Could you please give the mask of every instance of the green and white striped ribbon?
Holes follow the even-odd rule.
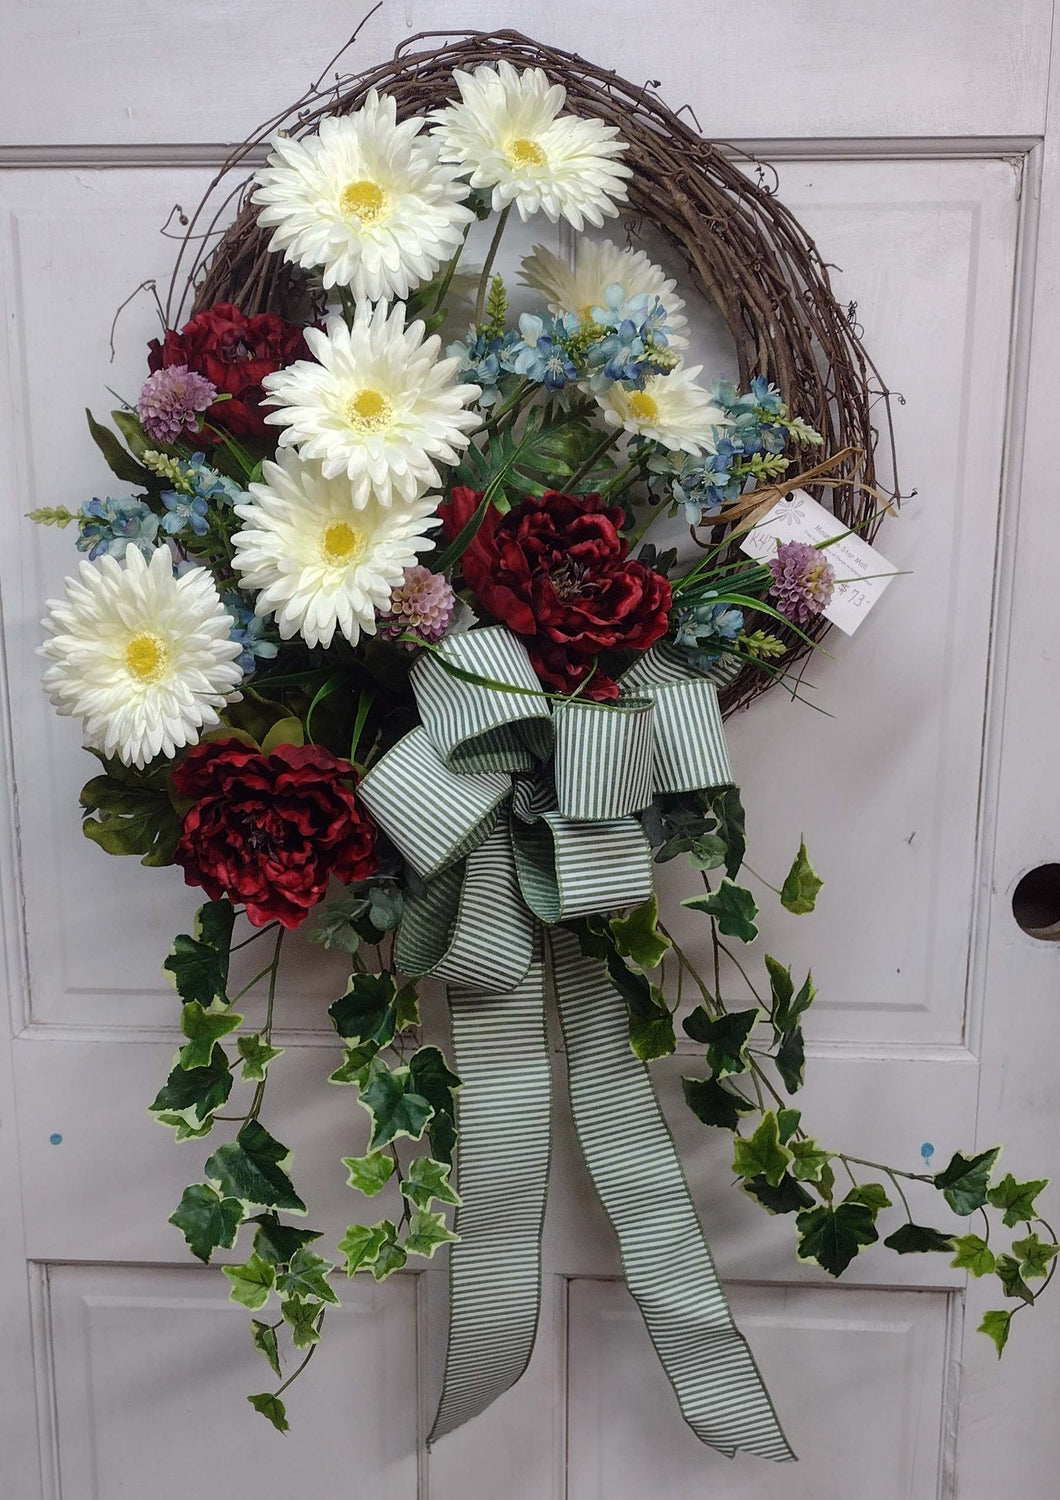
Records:
[[[626,1008],[600,965],[582,958],[574,938],[553,925],[574,917],[642,904],[652,893],[652,852],[637,816],[656,793],[730,784],[731,775],[714,685],[692,674],[678,653],[655,647],[625,678],[617,707],[568,699],[552,715],[521,641],[500,626],[446,639],[439,651],[458,675],[431,654],[421,656],[411,674],[423,722],[385,755],[361,782],[360,795],[375,818],[426,884],[423,894],[409,899],[397,938],[396,961],[403,971],[448,979],[459,1090],[458,1183],[462,1198],[450,1264],[452,1307],[445,1380],[432,1440],[482,1411],[520,1376],[532,1350],[540,1297],[540,1236],[548,1172],[550,1082],[544,1032],[543,923],[551,938],[555,977],[571,1066],[572,1103],[586,1161],[619,1237],[627,1277],[687,1419],[702,1440],[730,1453],[740,1448],[775,1458],[792,1457],[743,1338],[735,1331],[647,1073],[629,1049]]]
[[[567,1054],[570,1095],[576,1130],[588,1170],[618,1238],[625,1276],[688,1424],[702,1441],[730,1455],[740,1450],[775,1460],[794,1459],[749,1348],[733,1321],[647,1068],[630,1050],[626,1009],[600,962],[583,956],[575,936],[562,930],[550,933],[555,987]]]
[[[549,1169],[551,1134],[551,1077],[545,1025],[545,985],[540,928],[533,959],[521,984],[502,993],[454,986],[449,989],[455,1064],[463,1084],[457,1095],[459,1188],[462,1201],[453,1226],[460,1239],[452,1248],[450,1263],[450,1324],[443,1391],[429,1440],[434,1441],[480,1413],[521,1377],[533,1350],[540,1307],[541,1239]]]

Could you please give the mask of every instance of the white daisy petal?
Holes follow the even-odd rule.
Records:
[[[318,362],[302,361],[265,377],[269,405],[279,408],[266,416],[266,422],[283,427],[279,448],[298,447],[303,458],[319,460],[328,479],[345,474],[352,483],[355,506],[367,505],[371,493],[384,506],[391,504],[395,493],[408,499],[441,482],[435,460],[452,465],[469,442],[468,434],[482,418],[466,407],[480,395],[479,386],[452,383],[460,362],[456,359],[439,359],[440,341],[436,335],[424,340],[424,325],[418,321],[405,328],[405,306],[359,303],[351,329],[341,318],[329,319],[326,334],[309,329],[310,346]]]
[[[369,489],[361,500],[344,472],[328,477],[319,464],[305,461],[289,450],[281,450],[276,463],[263,463],[263,482],[249,486],[253,499],[234,507],[244,526],[234,535],[235,565],[245,589],[257,591],[256,614],[274,613],[283,640],[300,634],[308,645],[329,647],[337,630],[355,645],[361,634],[375,634],[375,614],[387,607],[392,590],[403,581],[405,569],[415,565],[418,555],[435,546],[428,533],[437,523],[437,494],[384,503]]]
[[[469,73],[457,69],[452,73],[462,99],[431,114],[442,160],[469,172],[472,187],[492,187],[492,207],[498,211],[513,203],[524,221],[542,209],[554,223],[562,216],[579,230],[585,218],[599,227],[605,216],[617,216],[616,201],[627,197],[625,181],[633,172],[616,159],[626,147],[614,126],[562,113],[566,93],[560,85],[551,85],[541,68],[519,72],[504,61],[496,66],[484,65]]]
[[[349,116],[324,118],[317,133],[296,141],[277,133],[267,165],[256,173],[253,201],[260,206],[259,224],[274,229],[269,248],[283,251],[286,259],[307,269],[322,268],[324,287],[348,286],[357,300],[404,298],[452,257],[474,215],[463,202],[468,190],[456,167],[440,161],[438,143],[421,132],[424,121],[417,118],[396,126],[395,99],[371,90],[362,109]]]
[[[112,556],[81,564],[79,579],[66,580],[66,601],[50,601],[44,625],[50,636],[39,651],[50,663],[43,675],[43,687],[59,713],[82,718],[86,745],[141,768],[159,753],[171,756],[219,723],[218,709],[236,698],[243,673],[236,661],[243,647],[229,638],[233,619],[225,612],[212,579],[204,568],[193,568],[177,579],[169,547],[159,546],[147,562],[138,548],[129,547],[122,566]]]
[[[608,286],[621,284],[627,300],[643,295],[659,299],[667,311],[667,323],[672,332],[668,337],[670,346],[676,349],[687,345],[687,320],[683,313],[684,300],[677,295],[677,282],[667,277],[661,267],[653,263],[644,251],[619,247],[610,240],[596,241],[582,237],[578,242],[574,265],[538,244],[522,263],[523,282],[543,295],[551,313],[574,312],[587,321],[593,308],[606,305]]]
[[[702,366],[686,367],[679,365],[667,374],[648,377],[643,390],[631,390],[616,382],[597,397],[606,424],[659,443],[671,451],[683,451],[693,455],[716,451],[716,432],[732,424],[726,414],[712,402],[709,392],[695,381]]]

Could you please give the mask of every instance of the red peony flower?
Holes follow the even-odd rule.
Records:
[[[621,508],[605,506],[598,495],[572,496],[551,490],[540,499],[527,498],[505,516],[491,508],[462,559],[463,580],[488,612],[524,639],[541,682],[554,691],[570,692],[587,677],[598,654],[612,650],[643,650],[665,634],[671,598],[670,584],[659,574],[628,557],[628,543],[617,531],[624,517]],[[441,510],[447,540],[455,537],[474,513],[482,495],[458,486]],[[600,701],[618,697],[618,684],[597,669],[586,689],[586,696]]]
[[[232,399],[212,404],[206,415],[207,420],[236,436],[264,440],[271,438],[264,421],[262,377],[309,355],[301,326],[289,323],[274,313],[265,313],[247,317],[232,304],[222,303],[194,316],[181,331],[167,330],[163,343],[153,339],[149,345],[149,368],[153,372],[165,367],[182,365],[210,380],[220,393],[228,393]]]
[[[185,819],[175,856],[188,884],[202,886],[214,901],[223,895],[245,904],[250,923],[260,926],[274,919],[293,929],[324,896],[331,875],[345,883],[369,877],[379,866],[374,850],[375,830],[353,795],[354,767],[320,746],[280,746],[268,756],[234,738],[203,743],[192,748],[172,771],[173,786],[179,797],[195,800]]]

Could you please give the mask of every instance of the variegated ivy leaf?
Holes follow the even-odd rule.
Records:
[[[170,977],[184,1002],[198,1001],[202,1005],[208,1007],[216,1003],[227,1004],[227,988],[231,937],[235,911],[226,899],[205,904],[195,915],[194,935],[182,934],[177,936],[163,967]]]
[[[263,1208],[276,1208],[305,1213],[305,1205],[294,1190],[287,1170],[294,1155],[255,1120],[247,1120],[241,1128],[235,1140],[220,1147],[207,1161],[205,1171],[207,1179],[218,1184],[224,1194]]]
[[[804,1261],[813,1261],[834,1277],[840,1276],[861,1249],[878,1239],[873,1208],[858,1202],[843,1202],[836,1206],[822,1205],[799,1214],[795,1223],[800,1237],[797,1244],[797,1257]]]
[[[255,1253],[242,1265],[222,1267],[223,1273],[230,1282],[230,1299],[255,1312],[264,1306],[275,1283],[276,1277],[274,1265]]]
[[[777,1116],[773,1111],[766,1111],[751,1138],[736,1137],[732,1170],[741,1178],[750,1179],[762,1175],[771,1186],[778,1186],[793,1158],[792,1151],[781,1143]]]
[[[797,1180],[816,1183],[821,1181],[825,1170],[832,1157],[831,1153],[822,1148],[810,1137],[804,1139],[792,1141],[790,1146],[794,1159],[792,1170],[794,1176]]]
[[[953,1243],[956,1253],[951,1263],[953,1267],[967,1270],[977,1278],[994,1273],[995,1266],[995,1256],[984,1239],[974,1233],[953,1238]]]
[[[283,1299],[281,1303],[281,1311],[284,1319],[291,1328],[292,1342],[297,1349],[306,1349],[319,1342],[323,1307],[319,1301],[307,1301],[294,1294]]]
[[[178,1140],[206,1134],[211,1129],[211,1114],[223,1107],[229,1096],[233,1082],[227,1058],[221,1046],[213,1046],[207,1066],[188,1069],[176,1065],[149,1108],[149,1112],[161,1123],[176,1128]]]
[[[257,1225],[254,1242],[255,1251],[276,1264],[287,1264],[302,1246],[321,1238],[321,1232],[283,1224],[275,1213],[267,1212],[252,1217],[247,1221]]]
[[[369,1268],[375,1260],[385,1241],[396,1236],[396,1226],[388,1220],[370,1226],[350,1225],[338,1245],[338,1250],[346,1259],[346,1273],[351,1277],[359,1270]]]
[[[372,1152],[363,1157],[341,1159],[349,1172],[348,1185],[370,1198],[379,1193],[393,1174],[396,1166],[391,1156],[381,1152]]]
[[[618,953],[631,959],[642,970],[656,969],[672,945],[670,939],[658,930],[659,909],[657,897],[654,893],[649,900],[623,917],[610,918],[609,927]]]
[[[967,1216],[986,1204],[988,1184],[990,1173],[1000,1153],[1001,1147],[989,1149],[969,1159],[958,1152],[954,1154],[948,1166],[934,1177],[934,1185],[941,1190],[948,1204],[958,1215]]]
[[[1000,1358],[1007,1342],[1012,1315],[1012,1311],[989,1311],[984,1316],[978,1330],[992,1339],[997,1349],[998,1357]]]
[[[294,1254],[286,1270],[276,1276],[276,1289],[284,1300],[293,1297],[337,1305],[338,1299],[327,1278],[334,1268],[334,1264],[303,1246]]]
[[[955,1243],[953,1237],[933,1228],[909,1222],[905,1224],[884,1239],[884,1245],[900,1254],[937,1252],[948,1253],[954,1249]]]
[[[707,1061],[716,1080],[728,1074],[739,1074],[748,1071],[750,1062],[746,1046],[760,1014],[757,1008],[739,1012],[727,1012],[714,1019],[702,1003],[687,1016],[683,1023],[683,1029],[692,1039],[707,1045]]]
[[[243,1206],[238,1199],[220,1196],[209,1184],[194,1184],[185,1189],[180,1202],[168,1221],[181,1230],[192,1253],[205,1263],[209,1262],[215,1248],[232,1248],[244,1214]]]
[[[404,1247],[407,1252],[428,1258],[432,1258],[436,1248],[443,1243],[456,1241],[460,1238],[449,1229],[443,1213],[417,1209],[411,1216]]]
[[[276,1429],[282,1433],[286,1433],[289,1429],[285,1405],[279,1397],[272,1393],[259,1393],[247,1396],[247,1399],[254,1409],[266,1417]]]
[[[801,840],[798,853],[783,883],[781,894],[781,902],[785,908],[795,914],[806,914],[813,911],[818,893],[824,884],[814,871],[808,859],[804,840]]]
[[[262,1352],[277,1376],[282,1375],[276,1330],[273,1326],[255,1319],[252,1322],[252,1334],[254,1346]]]
[[[758,929],[754,920],[758,913],[758,908],[750,891],[725,878],[720,883],[718,889],[705,895],[682,900],[682,905],[694,910],[702,911],[714,918],[721,933],[735,937],[748,944],[757,937]]]
[[[714,1079],[703,1080],[686,1077],[681,1080],[685,1099],[693,1113],[706,1125],[734,1131],[738,1129],[741,1114],[754,1112],[755,1105]]]
[[[1060,1250],[1060,1246],[1054,1243],[1043,1241],[1033,1232],[1026,1237],[1013,1243],[1011,1248],[1014,1256],[1018,1258],[1020,1265],[1020,1273],[1024,1280],[1046,1276],[1051,1262]]]
[[[1048,1184],[1048,1179],[1037,1179],[1019,1183],[1011,1173],[1007,1173],[996,1186],[988,1190],[987,1199],[991,1206],[1003,1210],[1002,1222],[1006,1227],[1013,1228],[1019,1223],[1032,1221],[1036,1216],[1035,1201],[1038,1195]]]
[[[237,1039],[237,1049],[242,1059],[241,1078],[245,1081],[259,1082],[265,1079],[269,1063],[283,1053],[284,1049],[274,1047],[268,1043],[258,1034],[248,1036],[242,1036]]]
[[[401,1136],[419,1141],[434,1112],[431,1103],[422,1095],[416,1092],[411,1069],[407,1066],[391,1069],[377,1056],[368,1065],[360,1092],[360,1101],[373,1119],[370,1147],[375,1150]]]
[[[243,1017],[229,1010],[226,1003],[215,1002],[209,1009],[204,1009],[200,1002],[196,1000],[183,1005],[181,1016],[181,1032],[189,1039],[179,1052],[179,1065],[188,1070],[209,1066],[215,1043],[242,1024]]]
[[[451,1170],[451,1164],[439,1162],[429,1157],[417,1157],[410,1163],[408,1175],[401,1183],[401,1194],[419,1208],[428,1209],[433,1200],[459,1206],[461,1199],[448,1181]]]

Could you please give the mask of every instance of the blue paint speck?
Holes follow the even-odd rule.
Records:
[[[49,1140],[52,1145],[58,1145],[62,1143],[63,1137],[61,1133],[55,1132],[50,1135]]]
[[[935,1150],[933,1144],[929,1142],[924,1142],[920,1148],[922,1158],[926,1164],[933,1155]]]

